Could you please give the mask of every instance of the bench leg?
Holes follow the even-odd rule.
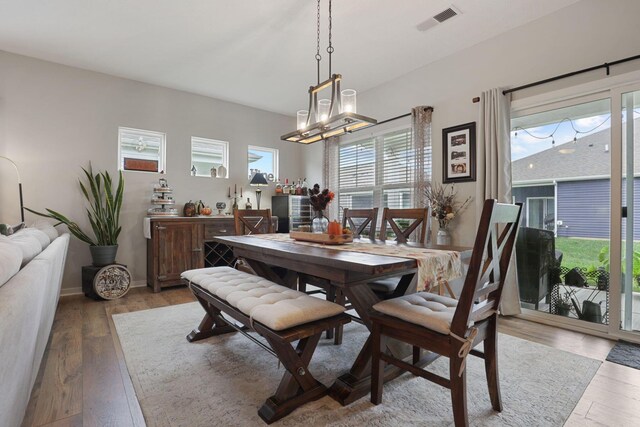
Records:
[[[286,370],[275,394],[267,399],[257,413],[266,423],[270,424],[284,417],[305,403],[316,400],[326,395],[328,391],[326,387],[315,379],[308,369],[308,365],[322,334],[320,333],[299,340],[296,349],[289,343],[267,336],[266,338]]]
[[[205,311],[205,315],[197,328],[191,331],[186,337],[189,342],[193,342],[213,336],[232,332],[236,332],[223,318],[220,311],[194,292],[194,294]]]

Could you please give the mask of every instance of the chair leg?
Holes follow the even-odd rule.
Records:
[[[336,289],[332,286],[330,286],[326,288],[326,300],[328,301],[335,302],[336,300]],[[326,331],[326,338],[329,339],[334,339],[334,332],[335,328],[331,328]]]
[[[456,354],[455,351],[450,359],[450,380],[452,404],[455,427],[468,426],[467,403],[466,378],[466,368],[460,376],[458,374],[462,361]]]
[[[382,398],[384,378],[384,365],[380,357],[382,351],[384,351],[384,343],[381,334],[381,326],[378,322],[373,322],[371,335],[372,343],[372,359],[371,370],[372,374],[371,383],[371,403],[377,405],[382,402]]]
[[[485,367],[486,374],[490,398],[493,409],[500,412],[502,411],[501,395],[500,390],[498,365],[497,342],[497,314],[495,314],[489,322],[487,330],[487,336],[484,341]]]
[[[340,324],[335,328],[334,345],[341,345],[343,337],[343,331],[344,325]],[[343,292],[339,289],[336,290],[335,303],[345,307],[346,302],[346,298]]]

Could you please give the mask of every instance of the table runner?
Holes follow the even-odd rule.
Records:
[[[341,245],[325,245],[317,243],[298,241],[290,238],[289,234],[279,233],[275,234],[267,234],[251,235],[253,237],[282,242],[286,242],[310,246],[322,247],[337,250],[348,251],[415,259],[418,265],[418,274],[417,291],[429,291],[443,281],[447,281],[463,275],[463,269],[459,251],[453,251],[413,247],[395,243],[383,245],[355,239],[352,243]]]

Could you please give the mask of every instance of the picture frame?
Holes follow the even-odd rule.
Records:
[[[442,129],[442,135],[443,146],[442,148],[443,170],[443,183],[468,182],[476,181],[476,123],[473,122]]]

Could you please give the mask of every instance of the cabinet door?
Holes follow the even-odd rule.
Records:
[[[198,249],[201,258],[202,246],[193,246],[200,239],[197,235],[197,225],[190,223],[160,223],[157,225],[158,237],[158,281],[179,281],[181,272],[194,268],[194,260],[197,261],[198,257]]]

